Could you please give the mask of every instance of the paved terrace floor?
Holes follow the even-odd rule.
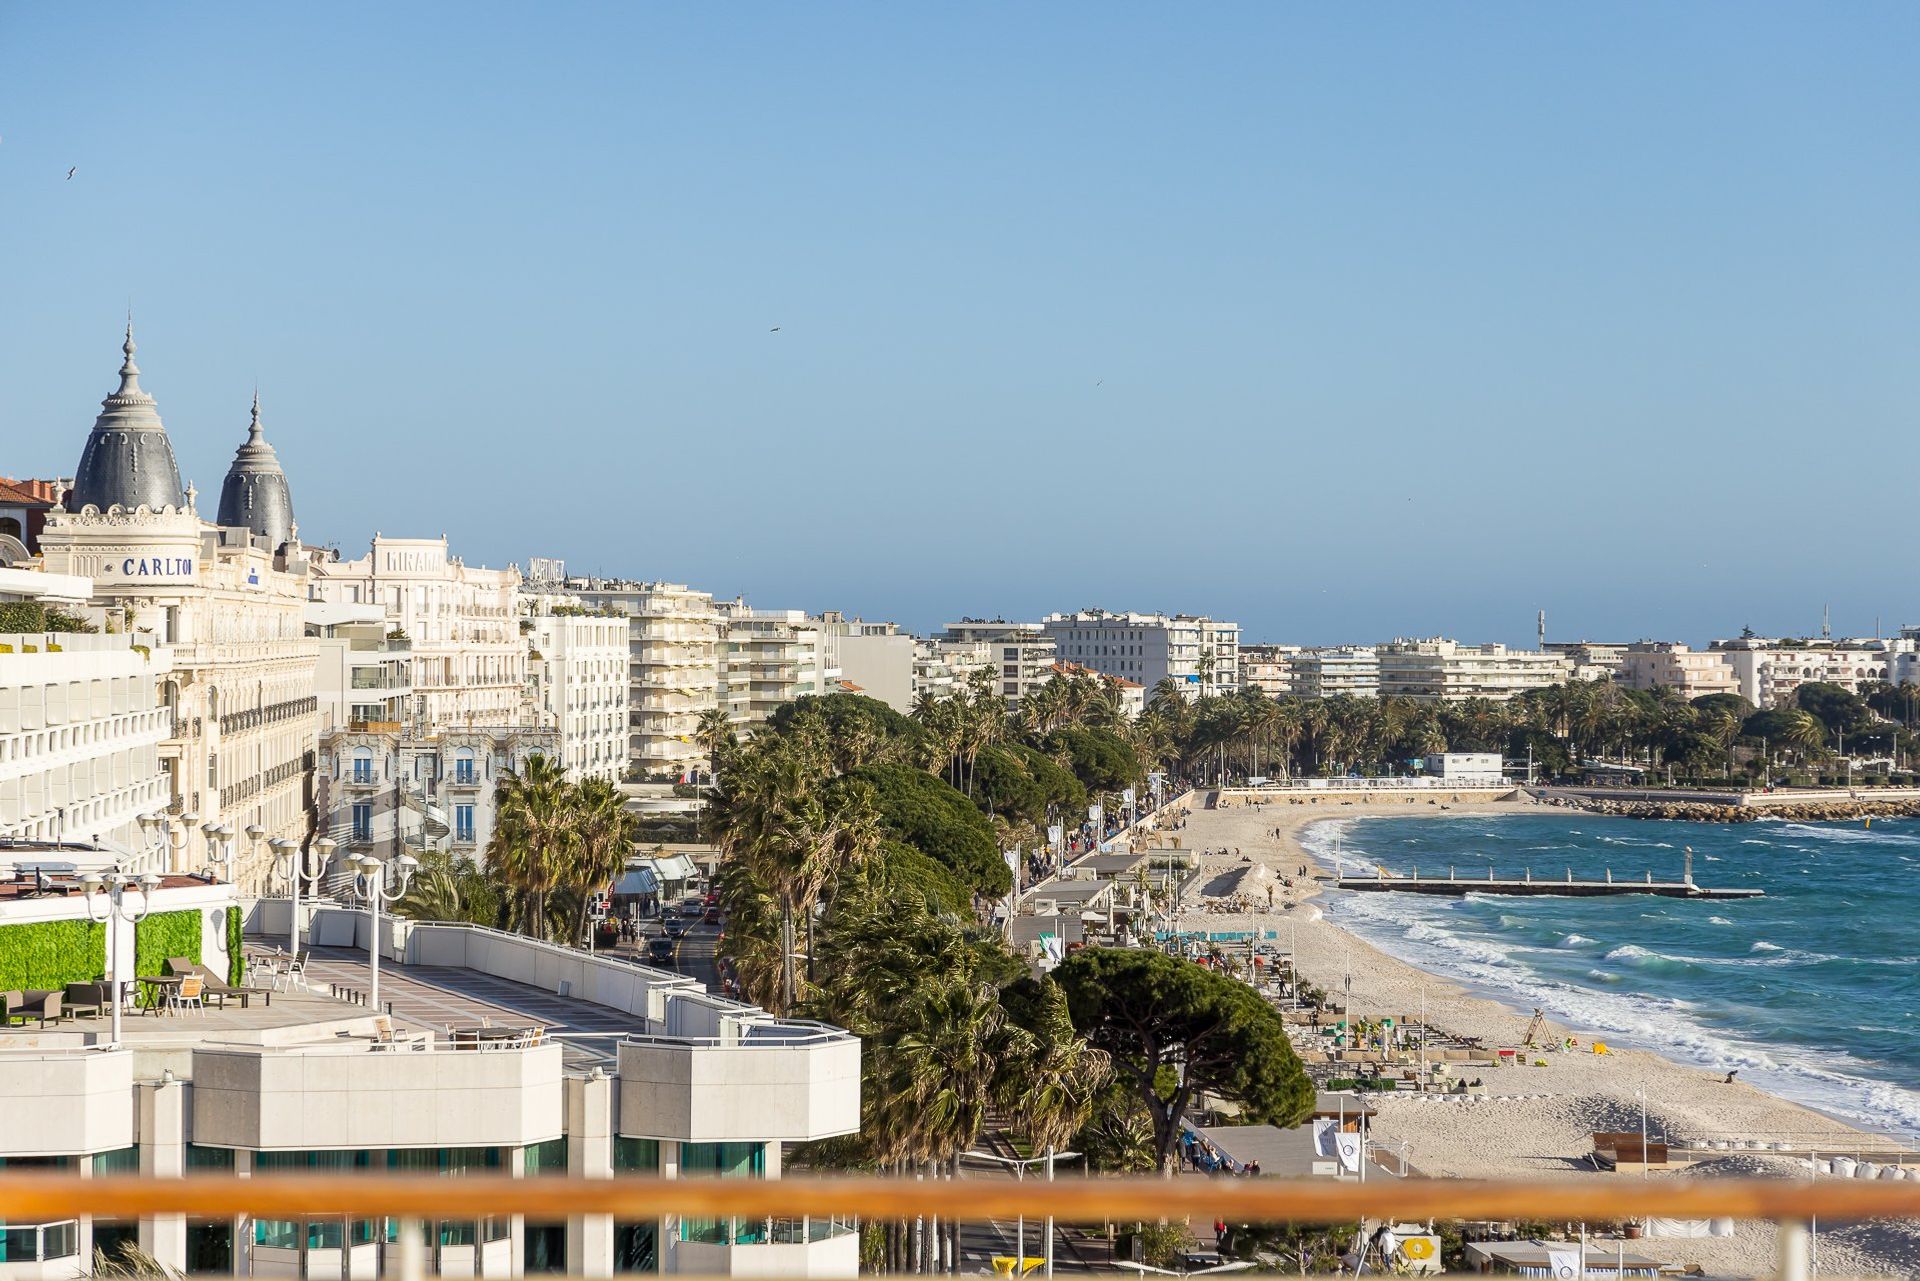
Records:
[[[479,1025],[512,1026],[541,1025],[564,1045],[564,1061],[569,1068],[612,1064],[620,1037],[645,1030],[642,1021],[619,1011],[524,984],[462,968],[406,966],[383,959],[380,969],[380,1006],[391,1010],[397,1024],[445,1037],[450,1027]],[[324,997],[334,983],[364,994],[370,987],[370,974],[364,950],[319,947],[312,949],[306,969],[308,984]]]

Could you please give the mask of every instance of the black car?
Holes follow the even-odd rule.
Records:
[[[669,937],[655,937],[648,940],[647,951],[648,960],[652,962],[670,964],[677,960],[677,941]]]

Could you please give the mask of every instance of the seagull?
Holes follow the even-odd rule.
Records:
[[[775,326],[770,328],[769,332],[779,332],[783,328],[779,326]]]
[[[77,166],[70,168],[66,176],[66,180],[71,180],[77,171]]]

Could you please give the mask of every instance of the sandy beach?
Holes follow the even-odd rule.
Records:
[[[1528,1055],[1548,1061],[1546,1068],[1475,1069],[1489,1096],[1464,1101],[1385,1096],[1371,1137],[1431,1177],[1640,1177],[1596,1171],[1587,1160],[1594,1130],[1638,1131],[1644,1090],[1652,1132],[1775,1141],[1835,1152],[1885,1150],[1889,1141],[1772,1094],[1654,1053],[1610,1042],[1611,1054],[1593,1055],[1589,1030],[1549,1021],[1551,1044],[1572,1035],[1580,1051]],[[1299,838],[1313,822],[1364,817],[1433,817],[1436,809],[1397,797],[1375,804],[1329,798],[1317,804],[1233,804],[1220,810],[1192,809],[1180,845],[1202,851],[1200,893],[1184,907],[1182,928],[1197,930],[1272,930],[1281,949],[1297,944],[1302,977],[1337,997],[1349,972],[1355,1009],[1362,1018],[1421,1015],[1434,1027],[1495,1046],[1519,1044],[1532,1012],[1487,999],[1400,961],[1326,919],[1317,902],[1334,870],[1315,861]],[[1818,1239],[1819,1270],[1827,1275],[1920,1273],[1920,1230],[1911,1224],[1875,1222],[1821,1230]],[[1776,1258],[1773,1226],[1742,1223],[1732,1238],[1639,1240],[1633,1248],[1672,1264],[1698,1264],[1714,1277],[1771,1276]],[[1791,1159],[1736,1152],[1684,1171],[1652,1176],[1676,1178],[1771,1174],[1807,1178],[1805,1166]],[[1450,814],[1522,813],[1539,807],[1529,800],[1450,805]],[[1248,872],[1251,863],[1265,864],[1271,876]]]

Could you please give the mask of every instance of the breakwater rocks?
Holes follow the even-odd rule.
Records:
[[[1542,798],[1545,804],[1610,816],[1716,823],[1742,823],[1768,818],[1805,822],[1920,816],[1920,800],[1881,801],[1863,800],[1832,800],[1782,801],[1745,805],[1689,801],[1558,796]]]

